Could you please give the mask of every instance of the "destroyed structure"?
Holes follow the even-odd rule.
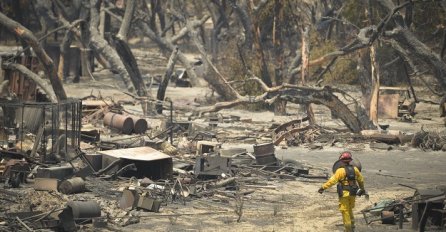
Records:
[[[140,73],[139,64],[147,55],[135,55],[128,43],[129,7],[141,18],[140,11],[134,9],[137,1],[92,1],[84,1],[78,11],[79,19],[63,12],[66,1],[55,1],[54,6],[61,28],[38,39],[24,27],[9,21],[4,13],[0,14],[2,36],[7,33],[0,50],[0,181],[0,230],[13,231],[48,229],[57,231],[98,230],[120,230],[146,222],[147,218],[167,217],[173,226],[178,218],[185,215],[225,215],[225,223],[242,222],[248,211],[272,206],[274,218],[291,201],[306,196],[297,192],[288,200],[266,202],[268,195],[279,194],[297,182],[317,186],[338,169],[340,162],[333,163],[333,170],[278,156],[277,151],[295,147],[303,147],[309,150],[322,150],[326,148],[339,148],[357,151],[365,150],[417,149],[421,151],[446,151],[446,133],[438,128],[427,127],[415,132],[394,129],[388,121],[409,124],[428,118],[417,117],[417,105],[421,103],[409,77],[400,86],[381,86],[373,82],[375,95],[368,89],[371,100],[360,102],[346,90],[329,86],[320,87],[320,79],[336,60],[337,56],[322,70],[314,88],[305,84],[306,63],[319,63],[318,59],[310,61],[305,53],[305,27],[302,31],[302,49],[288,71],[291,78],[302,71],[302,85],[268,80],[265,76],[257,77],[246,63],[241,45],[237,44],[247,82],[253,82],[263,93],[236,90],[231,84],[239,80],[228,81],[207,56],[197,35],[210,16],[202,15],[192,22],[183,19],[184,27],[175,33],[175,21],[171,22],[172,34],[168,39],[169,27],[155,33],[152,27],[135,18],[135,25],[160,48],[167,61],[166,69],[148,78]],[[416,230],[435,229],[444,230],[446,219],[446,184],[423,188],[407,186],[413,190],[412,196],[378,201],[361,210],[365,227],[375,224],[391,225],[397,229],[409,228]],[[299,112],[278,121],[260,120],[221,110],[257,103],[265,110],[283,114],[288,103]],[[343,55],[371,45],[384,27],[401,7],[394,6],[377,27],[362,28],[355,40],[356,48],[347,46],[338,51]],[[207,81],[212,89],[209,99],[194,99],[193,103],[180,97],[175,100],[166,97],[168,85],[179,89],[199,86],[200,79]],[[105,75],[118,77],[121,85],[114,89],[125,93],[126,99],[103,96],[101,85],[106,84],[96,80],[99,68],[113,71]],[[202,56],[191,63],[176,43],[186,34]],[[260,8],[237,5],[236,1],[230,1],[233,9],[243,21],[247,10],[254,14]],[[446,115],[445,95],[437,102],[426,102],[435,106],[436,114]],[[256,33],[245,34],[256,49],[262,49],[259,40],[264,38]],[[157,1],[147,1],[151,8],[152,20],[161,17]],[[93,83],[94,87],[70,84],[71,94],[66,94],[64,87],[69,80],[75,82]],[[114,35],[111,16],[122,22],[118,34]],[[92,89],[89,97],[75,92],[82,88]],[[36,7],[39,12],[50,9],[38,0]],[[330,117],[320,113],[314,105],[323,106]],[[222,6],[226,1],[212,1],[215,6]],[[433,75],[441,85],[445,77]],[[354,165],[361,169],[362,163],[355,158]],[[406,50],[397,59],[409,58]],[[222,10],[218,24],[225,24]],[[201,211],[188,214],[180,209]],[[214,28],[215,39],[222,28]],[[267,1],[258,1],[259,7],[267,5]],[[84,13],[92,17],[87,25]],[[335,126],[321,125],[327,122],[336,122]],[[409,36],[396,31],[393,36]],[[177,58],[182,67],[174,68]],[[221,102],[215,102],[214,91]],[[257,58],[265,59],[260,51]],[[151,96],[156,88],[156,97]],[[182,18],[174,15],[176,21]]]

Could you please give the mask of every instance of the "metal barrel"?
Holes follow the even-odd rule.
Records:
[[[109,126],[113,128],[119,129],[122,133],[126,134],[130,134],[133,130],[133,120],[131,117],[113,113],[110,112],[105,114],[104,119],[104,124]]]
[[[134,116],[129,116],[132,118],[134,127],[134,133],[139,134],[143,134],[147,131],[148,127],[148,124],[146,119],[141,118]]]
[[[85,190],[85,183],[83,179],[79,177],[75,177],[75,178],[64,180],[59,186],[59,192],[66,194],[70,194],[82,192]]]
[[[389,211],[383,210],[381,213],[381,220],[382,224],[395,224],[395,216],[393,211]]]
[[[74,219],[75,218],[87,218],[100,217],[101,215],[101,209],[99,205],[96,201],[71,201],[66,204],[72,209]]]

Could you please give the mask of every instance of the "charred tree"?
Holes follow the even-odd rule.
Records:
[[[148,93],[145,87],[145,84],[142,78],[142,76],[138,67],[137,62],[130,48],[126,42],[118,38],[115,38],[114,41],[115,48],[123,63],[130,77],[134,87],[136,88],[137,94],[139,96],[148,96]]]
[[[124,83],[127,88],[132,93],[135,89],[131,84],[132,82],[126,69],[125,66],[117,53],[107,42],[100,34],[98,30],[99,20],[99,12],[98,14],[99,0],[90,0],[90,25],[89,30],[91,38],[90,37],[91,44],[94,48],[94,50],[100,54],[109,62],[111,67],[116,71],[121,79]]]
[[[128,31],[129,33],[130,26],[135,10],[136,4],[135,0],[127,0],[125,3],[126,7],[123,19],[118,33],[116,36],[119,40],[126,41],[127,41]]]
[[[302,55],[301,78],[301,83],[303,86],[306,84],[306,80],[309,76],[309,67],[310,47],[310,41],[309,30],[310,30],[308,26],[307,26],[303,29],[302,34],[302,49],[301,47]],[[310,124],[314,124],[315,123],[314,114],[311,104],[305,104],[304,107],[306,111]]]
[[[164,101],[165,95],[166,90],[171,77],[173,73],[174,68],[177,58],[179,49],[177,47],[172,53],[168,61],[167,68],[166,66],[166,71],[160,84],[158,88],[157,96],[157,100],[161,102],[156,103],[156,110],[158,114],[161,114],[163,109],[163,105],[162,101]]]

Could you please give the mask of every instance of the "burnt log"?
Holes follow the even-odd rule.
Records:
[[[333,115],[336,115],[352,132],[357,133],[365,129],[375,129],[374,125],[365,117],[358,102],[356,102],[351,96],[350,98],[355,104],[356,115],[349,109],[347,105],[338,98],[335,93],[344,95],[348,95],[343,91],[326,86],[322,88],[305,87],[285,84],[284,85],[270,88],[257,77],[253,77],[249,79],[252,80],[257,81],[265,92],[263,94],[256,96],[244,96],[238,95],[236,100],[224,102],[218,102],[212,106],[200,107],[194,109],[200,113],[215,112],[220,110],[234,107],[239,105],[248,104],[259,103],[259,102],[271,104],[278,100],[286,101],[298,104],[308,104],[312,103],[316,104],[323,105],[330,109]]]
[[[285,89],[275,92],[269,93],[267,97],[270,98],[277,97],[282,100],[298,104],[307,104],[311,103],[323,105],[327,107],[331,110],[332,114],[336,115],[351,131],[357,133],[366,128],[367,126],[363,124],[351,110],[333,93],[333,88],[326,86],[321,89],[311,88],[301,88]]]

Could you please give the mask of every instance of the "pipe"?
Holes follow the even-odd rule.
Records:
[[[105,114],[104,119],[104,124],[109,126],[113,128],[119,129],[123,134],[131,134],[134,128],[133,129],[134,125],[132,118],[127,116],[122,115],[109,112]]]

